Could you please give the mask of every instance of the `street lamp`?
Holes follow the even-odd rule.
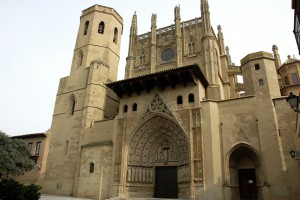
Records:
[[[287,103],[288,101],[292,109],[296,112],[300,113],[300,110],[298,110],[299,98],[300,97],[295,95],[291,92],[290,92],[288,97],[286,99]]]

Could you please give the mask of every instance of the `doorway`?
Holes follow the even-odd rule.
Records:
[[[240,196],[241,200],[257,200],[257,189],[256,180],[255,169],[238,169],[239,188]]]
[[[178,198],[178,192],[177,173],[177,167],[156,167],[155,174],[155,188],[154,197],[157,198]]]

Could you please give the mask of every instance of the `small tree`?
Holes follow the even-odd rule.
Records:
[[[23,141],[19,139],[13,139],[6,135],[4,132],[0,131],[0,173],[7,176],[12,175],[21,175],[28,171],[29,171],[34,168],[34,163],[30,158],[30,153],[28,149]]]

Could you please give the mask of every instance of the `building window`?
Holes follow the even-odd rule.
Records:
[[[192,94],[189,94],[188,99],[189,103],[193,103],[194,101],[194,94],[190,93]]]
[[[32,148],[32,142],[28,143],[28,150],[31,154]]]
[[[71,115],[74,115],[75,111],[76,103],[75,96],[72,94],[69,98],[69,102],[68,109],[67,113]]]
[[[292,73],[291,75],[292,81],[294,85],[299,84],[299,82],[298,78],[297,73]]]
[[[128,106],[126,105],[124,105],[123,110],[124,113],[127,113],[128,111]]]
[[[89,171],[90,173],[94,173],[94,163],[91,162],[90,164]]]
[[[260,65],[259,64],[255,64],[255,70],[259,70],[260,69]]]
[[[118,40],[117,42],[118,38],[118,30],[115,26],[114,33],[113,42],[117,44]]]
[[[285,85],[290,85],[289,82],[288,77],[286,76],[284,77]]]
[[[132,107],[132,111],[137,111],[137,104],[135,102]]]
[[[161,58],[163,62],[164,61],[167,62],[172,60],[175,54],[174,50],[172,48],[168,48],[164,50],[163,50],[161,54]]]
[[[98,33],[103,34],[104,34],[105,24],[102,20],[99,24],[98,31]]]
[[[263,86],[264,84],[264,83],[263,79],[260,79],[258,80],[259,86]]]
[[[36,144],[35,155],[39,155],[40,154],[41,142],[37,142]]]
[[[86,21],[84,25],[84,28],[83,35],[86,35],[88,31],[89,23],[89,21]]]
[[[182,96],[179,95],[177,98],[177,104],[179,105],[183,104]]]

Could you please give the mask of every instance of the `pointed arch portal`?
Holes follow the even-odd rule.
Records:
[[[259,180],[260,170],[260,161],[258,155],[254,149],[247,145],[242,144],[233,149],[231,154],[229,160],[230,185],[232,186],[231,195],[233,199],[238,199],[257,200],[259,195],[257,184]]]
[[[140,184],[152,186],[152,196],[160,198],[178,198],[178,185],[189,182],[189,149],[186,135],[180,126],[171,119],[165,116],[157,114],[147,119],[134,133],[129,144],[129,151],[127,173],[127,182],[136,185]],[[168,180],[168,184],[164,183]]]

